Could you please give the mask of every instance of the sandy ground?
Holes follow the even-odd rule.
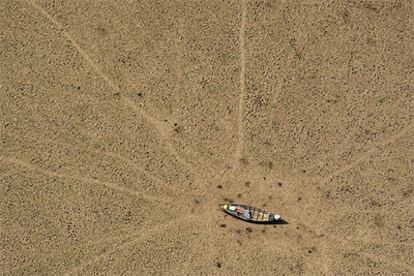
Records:
[[[91,274],[122,275],[156,274],[267,275],[298,274],[314,275],[365,274],[414,275],[414,66],[413,1],[275,1],[216,0],[202,1],[16,1],[0,0],[0,273],[4,275]],[[226,198],[279,213],[288,221],[287,225],[251,225],[224,215],[218,207]]]

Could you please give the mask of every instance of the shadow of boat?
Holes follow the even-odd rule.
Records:
[[[280,225],[284,225],[289,223],[286,220],[282,219],[280,219],[272,221],[267,221],[263,222],[259,221],[247,220],[242,219],[240,220],[244,220],[244,221],[256,224],[263,224]]]
[[[237,219],[242,221],[254,224],[259,224],[276,225],[283,225],[290,224],[286,220],[281,218],[277,220],[269,221],[260,221],[245,219],[241,217],[230,215],[232,214],[226,214],[229,216]]]

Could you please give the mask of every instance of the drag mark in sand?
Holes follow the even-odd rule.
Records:
[[[102,70],[99,67],[92,59],[82,48],[68,31],[66,31],[62,25],[52,16],[44,9],[33,1],[31,0],[26,0],[27,3],[31,5],[34,9],[38,11],[56,26],[71,43],[73,46],[78,52],[89,64],[101,78],[105,80],[116,92],[119,92],[119,87],[118,87],[110,80],[108,76],[104,74]]]
[[[193,169],[192,165],[182,158],[175,149],[173,145],[168,141],[169,129],[166,128],[162,123],[150,116],[143,109],[138,107],[131,99],[124,97],[123,99],[126,105],[130,107],[133,111],[139,114],[143,117],[148,121],[153,124],[154,128],[159,132],[162,142],[166,145],[168,150],[172,156],[173,156],[183,165],[190,169],[190,170]]]
[[[247,17],[247,0],[242,0],[241,9],[241,23],[239,36],[240,56],[240,89],[238,109],[238,138],[236,146],[235,157],[235,168],[236,168],[241,157],[244,145],[244,131],[243,122],[244,106],[246,91],[245,77],[246,69],[246,60],[245,37],[245,33]]]
[[[380,243],[365,241],[361,239],[355,239],[355,237],[351,235],[347,237],[340,236],[333,234],[329,234],[325,236],[329,241],[328,248],[333,243],[338,244],[343,250],[348,248],[351,252],[355,252],[355,247],[349,244],[353,242],[361,244],[361,243],[366,244],[371,244],[383,246],[395,245],[400,246],[407,243],[397,243],[399,242],[391,243]],[[368,259],[375,260],[382,264],[394,267],[395,268],[403,268],[408,270],[406,271],[412,271],[412,268],[402,261],[398,260],[398,257],[392,258],[385,258],[377,254],[362,251],[358,249],[356,255],[360,257],[364,257]]]
[[[92,153],[105,156],[111,158],[120,160],[124,162],[152,180],[153,182],[158,183],[160,188],[164,189],[168,192],[171,197],[176,196],[174,193],[176,191],[169,187],[167,183],[153,174],[144,169],[140,166],[134,161],[119,154],[102,150],[94,150],[88,149],[89,154]],[[54,140],[44,137],[41,140],[47,143],[54,143],[59,140],[60,145],[63,145],[69,148],[75,148],[84,151],[84,149],[75,144],[69,143],[60,138],[54,138]],[[78,130],[86,136],[91,140],[94,139],[98,142],[100,141],[88,131],[80,127]]]
[[[343,166],[339,168],[325,177],[325,183],[327,183],[333,179],[335,177],[353,168],[362,162],[368,159],[378,148],[379,147],[385,146],[394,142],[399,138],[401,137],[409,131],[412,125],[409,125],[409,126],[403,129],[399,132],[396,134],[389,137],[388,138],[373,144],[373,145],[369,147],[372,148],[366,151],[360,156],[350,163]]]
[[[123,193],[138,197],[138,198],[146,200],[151,201],[166,203],[170,203],[172,201],[167,201],[155,196],[144,195],[137,191],[115,184],[111,182],[103,181],[93,178],[75,175],[69,175],[51,171],[40,168],[29,163],[21,160],[9,157],[0,156],[0,160],[4,160],[5,161],[19,166],[24,167],[32,171],[36,171],[48,176],[51,177],[65,178],[70,179],[79,180],[87,183],[104,186],[111,189],[116,190]]]
[[[160,225],[157,225],[149,229],[146,229],[145,234],[138,232],[134,234],[131,234],[126,237],[122,237],[120,241],[116,242],[104,249],[105,251],[102,253],[92,257],[79,265],[64,273],[65,276],[76,274],[80,273],[86,268],[117,251],[122,250],[135,243],[141,241],[146,238],[158,233],[161,233],[167,230],[171,227],[177,227],[179,224],[191,219],[193,223],[196,219],[202,219],[203,217],[199,215],[188,214],[188,215],[169,221]],[[112,248],[109,250],[105,250],[109,247]]]
[[[87,149],[88,152],[100,155],[103,155],[107,157],[120,160],[128,164],[129,166],[133,167],[138,171],[149,178],[154,182],[156,182],[162,186],[168,187],[166,182],[144,169],[132,160],[128,158],[114,152],[106,151],[102,149],[100,150],[95,150]],[[56,142],[58,140],[60,144],[65,146],[69,148],[73,148],[81,151],[85,151],[85,149],[75,144],[67,142],[60,138],[54,138],[54,140],[43,136],[42,141],[50,143]],[[78,130],[90,140],[94,140],[98,143],[100,142],[97,137],[89,131],[81,127],[80,126]]]
[[[33,0],[26,0],[26,2],[36,10],[38,11],[55,25],[71,43],[78,52],[89,64],[94,70],[115,92],[120,93],[120,88],[113,83],[110,79],[93,60],[82,48],[79,44],[69,32],[65,30],[63,26],[52,16],[44,9],[40,5],[36,4]],[[159,130],[162,136],[163,133],[160,127],[162,124],[159,122],[140,107],[134,106],[134,109],[139,111],[142,116],[158,130]],[[173,145],[164,139],[163,140],[167,146],[171,154],[178,160],[182,163],[190,165],[182,159],[174,148]],[[123,95],[124,100],[131,105],[132,101]]]

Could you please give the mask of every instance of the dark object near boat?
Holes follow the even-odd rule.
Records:
[[[223,211],[239,219],[254,223],[273,224],[284,224],[287,222],[282,219],[280,215],[274,214],[270,212],[263,210],[250,206],[232,203],[227,203],[222,206]]]

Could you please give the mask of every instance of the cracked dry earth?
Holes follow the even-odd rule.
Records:
[[[278,275],[287,274],[327,275],[350,274],[414,274],[414,190],[413,1],[270,1],[212,1],[14,1],[0,0],[0,7],[0,211],[0,270],[2,275],[36,275],[59,274],[69,275],[224,274]],[[251,225],[224,215],[217,207],[225,198],[280,213],[290,224],[274,226]]]

